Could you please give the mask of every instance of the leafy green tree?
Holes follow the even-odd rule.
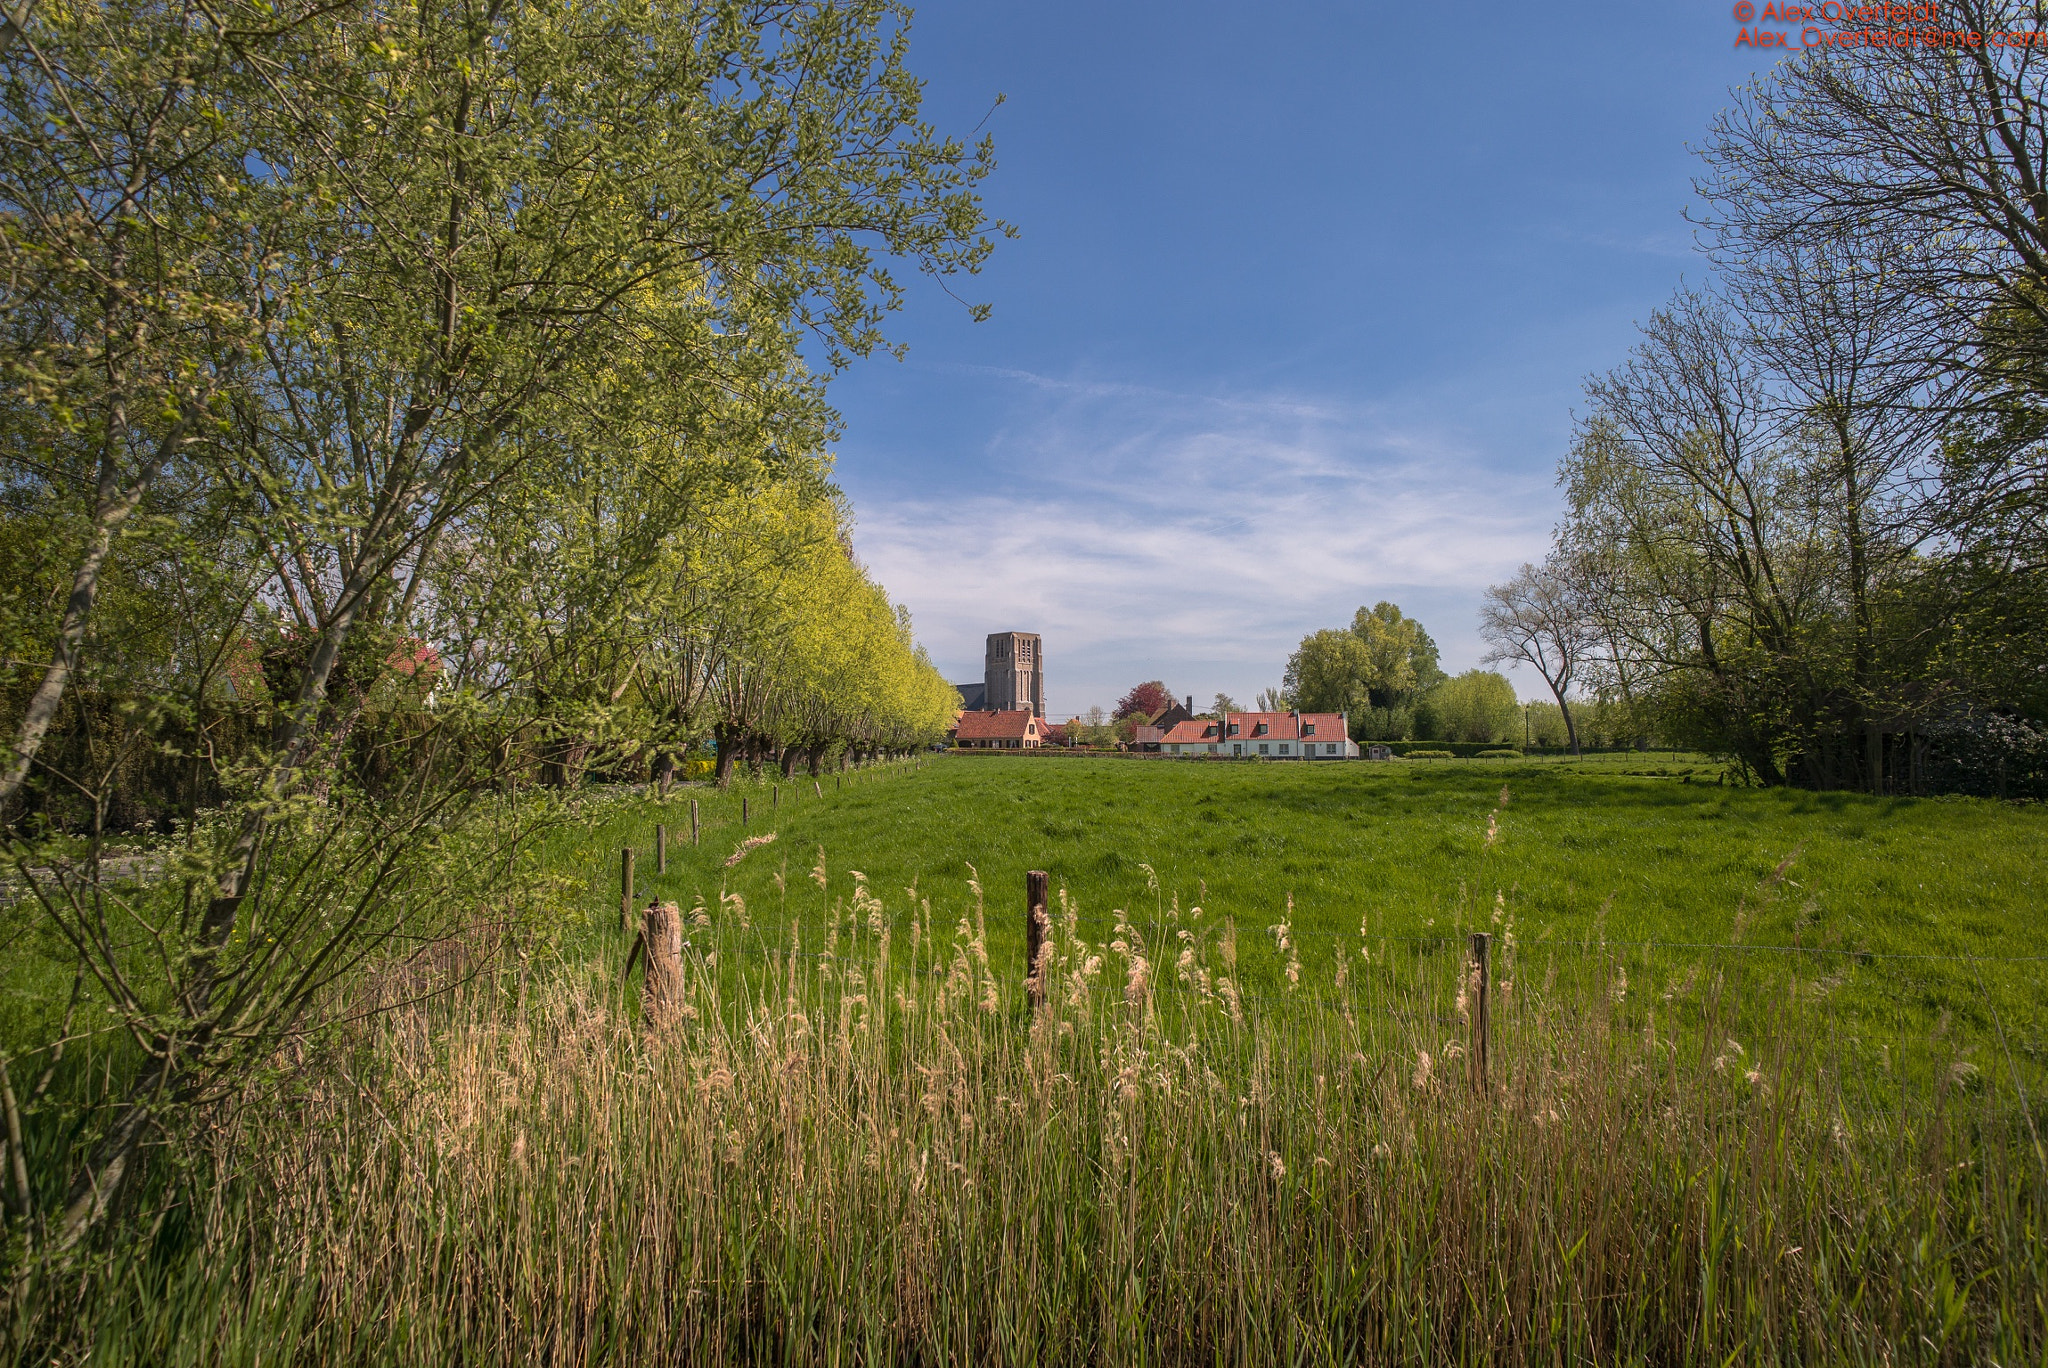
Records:
[[[941,137],[920,119],[898,5],[860,2],[750,8],[599,2],[571,9],[423,6],[401,11],[233,0],[225,6],[23,9],[0,89],[8,401],[0,435],[21,473],[7,545],[70,590],[66,610],[9,617],[46,644],[16,657],[58,661],[31,710],[9,720],[15,790],[82,661],[135,701],[137,744],[173,751],[159,718],[202,699],[252,653],[276,668],[251,683],[262,733],[216,763],[224,804],[183,831],[181,898],[108,899],[91,858],[40,903],[142,1060],[48,1225],[50,1247],[71,1247],[119,1200],[161,1110],[219,1096],[392,936],[439,933],[456,875],[441,852],[511,769],[523,736],[553,737],[566,779],[575,745],[624,737],[651,720],[649,618],[671,546],[720,492],[802,487],[833,422],[798,349],[807,336],[834,367],[886,344],[880,326],[901,295],[891,262],[943,276],[976,270],[990,248],[975,188],[991,152]],[[869,612],[853,689],[834,706],[841,735],[872,752],[931,734],[941,689],[885,601]],[[762,624],[806,618],[771,590],[732,614],[734,645],[683,689],[685,733],[710,697],[755,735],[804,676],[802,640],[764,637]],[[180,622],[123,634],[93,625],[100,587],[174,585],[210,600]],[[22,822],[10,831],[18,870],[40,869],[48,851]],[[426,633],[445,667],[407,702],[394,673],[417,681]],[[64,773],[100,812],[108,780],[89,763]],[[150,552],[130,554],[125,526],[147,519]]]
[[[1448,679],[1430,693],[1428,704],[1435,739],[1479,743],[1521,739],[1523,724],[1521,709],[1509,680],[1497,672],[1473,669]]]
[[[1361,714],[1370,704],[1370,692],[1377,675],[1377,666],[1366,643],[1350,630],[1324,629],[1305,637],[1289,660],[1283,679],[1283,690],[1303,711]]]
[[[1285,695],[1304,710],[1348,713],[1354,740],[1400,739],[1410,734],[1414,704],[1442,680],[1435,643],[1415,620],[1405,617],[1397,606],[1383,601],[1370,608],[1359,608],[1349,631],[1325,630],[1306,636],[1289,661],[1283,684]]]

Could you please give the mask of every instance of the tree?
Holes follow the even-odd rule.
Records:
[[[217,427],[223,382],[266,327],[261,307],[238,288],[251,259],[272,248],[278,207],[242,157],[246,144],[218,119],[220,105],[247,98],[258,83],[210,15],[131,3],[116,4],[7,21],[0,54],[0,203],[6,207],[0,238],[0,456],[17,520],[9,530],[18,550],[31,525],[37,530],[34,559],[49,566],[3,644],[8,659],[42,666],[0,763],[0,809],[12,809],[83,658],[117,539],[164,481],[203,489],[204,444]]]
[[[1357,714],[1370,706],[1370,691],[1377,677],[1376,665],[1365,642],[1350,630],[1324,629],[1305,637],[1288,661],[1283,680],[1284,693],[1304,711]]]
[[[1575,587],[1568,579],[1562,564],[1553,556],[1540,567],[1525,563],[1510,581],[1488,589],[1481,610],[1480,634],[1491,646],[1486,663],[1516,661],[1533,666],[1553,693],[1574,755],[1581,753],[1572,718],[1570,695],[1575,678],[1593,648],[1597,633]]]
[[[1230,713],[1243,711],[1241,705],[1226,693],[1218,692],[1213,698],[1211,706],[1211,713],[1218,718],[1223,718]]]
[[[1270,687],[1261,691],[1256,700],[1256,710],[1263,712],[1281,712],[1290,710],[1293,705],[1287,694],[1280,689]]]
[[[1355,739],[1403,739],[1413,731],[1415,709],[1443,680],[1436,644],[1419,622],[1404,615],[1397,605],[1383,600],[1369,609],[1361,607],[1353,617],[1352,631],[1365,646],[1373,666],[1367,684],[1367,707],[1353,714]]]
[[[1445,681],[1430,694],[1430,707],[1441,739],[1465,742],[1493,742],[1519,738],[1522,731],[1522,713],[1511,683],[1497,672],[1473,669]]]
[[[1881,14],[1853,5],[1819,29],[1824,42],[1780,64],[1719,114],[1701,153],[1706,167],[1695,187],[1707,207],[1703,218],[1725,260],[1761,251],[1797,253],[1814,244],[1912,244],[1891,257],[1884,288],[1931,311],[1942,327],[1921,339],[1924,362],[2048,373],[2048,199],[2041,194],[2041,167],[2048,162],[2048,130],[2036,115],[2048,98],[2048,80],[2032,49],[1861,42],[1866,33],[1888,36],[1896,26]],[[2038,7],[2030,0],[1950,0],[1941,9],[1941,29],[1999,36],[2039,28]],[[1983,324],[2000,318],[2028,323],[2017,330]]]
[[[159,1109],[218,1097],[393,936],[436,933],[452,902],[444,844],[515,769],[519,737],[547,733],[568,777],[575,748],[639,707],[652,656],[642,619],[674,536],[719,484],[753,495],[794,482],[834,423],[798,347],[807,335],[834,367],[885,344],[880,324],[901,296],[891,262],[943,276],[976,270],[989,248],[975,186],[990,154],[938,136],[918,115],[921,86],[904,70],[903,11],[886,3],[742,8],[601,1],[568,9],[420,5],[404,11],[233,0],[203,10],[37,8],[4,54],[7,402],[0,434],[20,463],[16,506],[66,518],[72,615],[44,614],[37,657],[61,663],[50,698],[91,653],[139,718],[199,715],[232,660],[261,657],[262,735],[214,761],[221,803],[192,811],[177,858],[179,895],[108,898],[92,858],[40,903],[143,1061],[71,1180],[52,1243],[70,1246],[120,1198]],[[885,750],[931,732],[943,686],[906,640],[903,619],[862,586],[857,686],[832,699],[833,726],[855,746]],[[754,639],[680,694],[692,709],[729,684],[756,734],[825,654],[802,636]],[[108,583],[207,595],[188,621],[129,636],[155,653],[114,654],[92,599]],[[390,678],[394,648],[432,631],[447,665],[430,709]],[[46,868],[47,848],[23,822],[8,831],[17,869]],[[104,811],[110,771],[85,764],[59,776]],[[34,715],[12,719],[14,784],[36,755]],[[177,759],[195,748],[136,722],[122,739]],[[151,517],[149,547],[132,551],[119,523],[136,510]]]
[[[1147,720],[1174,706],[1175,698],[1161,680],[1152,680],[1135,686],[1119,700],[1112,715],[1114,721],[1136,716]]]

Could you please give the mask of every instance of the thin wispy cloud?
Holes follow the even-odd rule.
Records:
[[[1346,624],[1357,606],[1391,598],[1425,619],[1453,667],[1475,662],[1481,650],[1471,632],[1481,591],[1542,550],[1556,506],[1547,480],[1503,473],[1449,429],[1385,412],[1289,395],[1184,393],[981,369],[1018,386],[1023,401],[983,452],[962,459],[942,489],[869,491],[850,478],[859,514],[856,545],[891,593],[912,608],[919,634],[942,666],[961,680],[978,677],[985,634],[1002,630],[1036,630],[1046,637],[1049,709],[1060,714],[1111,702],[1135,681],[1157,677],[1203,702],[1218,689],[1244,700],[1279,679],[1288,653],[1307,631]]]

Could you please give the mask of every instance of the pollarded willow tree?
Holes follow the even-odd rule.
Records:
[[[7,620],[9,659],[43,662],[9,705],[10,853],[35,890],[41,941],[134,1052],[127,1088],[86,1122],[84,1161],[36,1175],[19,1216],[39,1248],[68,1249],[107,1215],[158,1119],[223,1092],[378,947],[466,915],[446,840],[530,738],[592,733],[644,683],[661,566],[698,511],[759,490],[812,482],[831,419],[798,349],[807,337],[834,366],[874,350],[899,293],[891,262],[940,275],[974,271],[990,249],[974,188],[991,158],[925,125],[902,41],[908,12],[894,3],[429,4],[404,9],[232,1],[224,6],[40,6],[0,58],[0,250],[7,252],[6,560],[26,574]],[[95,860],[116,773],[91,748],[41,745],[85,676],[97,701],[118,695],[123,755],[209,768],[211,796],[180,813],[176,884],[113,890]],[[84,808],[85,857],[59,859],[38,834],[63,791]],[[154,624],[106,618],[164,593],[190,601]],[[238,737],[215,725],[231,703]]]

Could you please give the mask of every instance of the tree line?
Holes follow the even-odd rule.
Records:
[[[1559,475],[1567,506],[1547,556],[1487,592],[1480,624],[1491,662],[1527,663],[1547,683],[1571,745],[1586,727],[1717,753],[1759,784],[2048,797],[2048,244],[2048,124],[2042,72],[2031,49],[1842,43],[1790,57],[1716,118],[1702,146],[1695,216],[1708,275],[1652,314],[1623,362],[1590,380]],[[1434,651],[1389,649],[1401,628],[1360,614],[1351,631],[1313,634],[1289,663],[1288,690],[1319,708],[1350,701],[1367,734],[1397,735],[1396,717],[1418,726]],[[1944,24],[1985,33],[2031,30],[2035,7],[2015,0],[1964,0],[1943,9]],[[1832,28],[1886,30],[1852,7]]]
[[[1623,363],[1590,380],[1560,476],[1568,507],[1548,558],[1490,594],[1485,625],[1498,653],[1532,663],[1560,690],[1579,680],[1641,715],[1673,741],[1726,756],[1760,783],[1878,791],[2048,792],[2048,538],[2044,538],[2044,435],[2048,435],[2048,204],[2037,190],[2048,155],[2041,71],[2024,49],[1835,46],[1787,60],[1717,117],[1703,145],[1695,215],[1710,276],[1651,315]],[[1982,33],[2032,27],[2032,5],[1966,0],[1943,13]],[[1847,31],[1883,24],[1848,16]]]
[[[453,834],[494,822],[508,852],[529,833],[491,800],[510,786],[574,787],[590,771],[663,779],[711,740],[721,779],[740,761],[782,769],[905,751],[941,737],[957,701],[849,545],[850,512],[830,480],[830,373],[881,348],[908,269],[943,280],[976,271],[998,230],[975,193],[993,154],[927,124],[906,58],[907,9],[889,0],[722,4],[596,0],[554,5],[118,1],[81,7],[29,0],[0,32],[0,637],[9,671],[0,698],[0,820],[24,896],[5,904],[10,938],[76,968],[59,1042],[84,1001],[129,1043],[132,1080],[52,1195],[7,1184],[7,1208],[44,1249],[69,1249],[106,1216],[159,1119],[224,1090],[381,946],[431,938],[459,915]],[[113,827],[145,816],[159,824],[177,879],[116,893],[100,853]],[[181,796],[145,811],[132,798],[152,786]]]

